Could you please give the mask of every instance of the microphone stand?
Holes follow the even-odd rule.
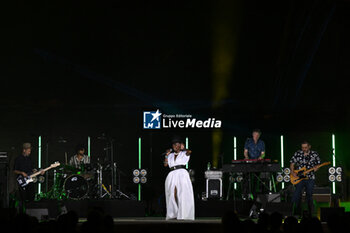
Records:
[[[113,140],[112,137],[109,141],[110,145],[110,155],[112,168],[111,171],[111,190],[112,198],[115,198],[115,191],[114,193],[115,187],[114,189],[115,183],[115,176],[114,178],[115,172],[114,168],[113,164],[114,166],[114,162],[113,145]]]

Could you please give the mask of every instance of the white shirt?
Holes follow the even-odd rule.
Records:
[[[180,165],[185,165],[189,162],[190,156],[188,156],[186,155],[186,151],[180,151],[175,160],[175,152],[170,153],[168,156],[168,164],[169,168]]]

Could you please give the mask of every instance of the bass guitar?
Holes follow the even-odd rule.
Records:
[[[59,162],[55,162],[48,167],[44,169],[34,173],[26,177],[22,176],[24,175],[20,175],[17,177],[17,181],[20,186],[20,187],[25,188],[29,183],[37,181],[36,180],[36,176],[38,176],[43,171],[47,171],[53,168],[60,166],[60,164]]]

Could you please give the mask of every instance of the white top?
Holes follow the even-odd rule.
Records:
[[[185,165],[189,162],[190,156],[188,156],[186,155],[186,151],[180,151],[175,161],[175,157],[174,152],[170,153],[168,156],[168,164],[169,168],[180,165]]]

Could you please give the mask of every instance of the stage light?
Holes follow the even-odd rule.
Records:
[[[143,168],[140,172],[141,176],[146,176],[147,175],[147,171],[144,169]]]
[[[139,185],[147,183],[147,177],[146,179],[147,174],[147,170],[145,169],[134,169],[133,172],[133,181],[135,184],[139,184]]]
[[[329,174],[334,175],[336,171],[337,170],[333,167],[330,167],[328,170]]]
[[[342,176],[341,175],[337,175],[336,178],[337,183],[338,182],[342,182]]]
[[[236,181],[235,177],[231,175],[229,178],[229,181],[232,183]]]
[[[285,175],[290,175],[291,171],[290,168],[284,168],[283,172],[284,172]]]
[[[234,160],[237,160],[237,139],[238,138],[234,137]],[[234,184],[234,188],[236,191],[237,187],[237,185],[235,182]]]
[[[283,179],[285,183],[286,181],[286,183],[290,182],[290,176],[289,175],[285,175]]]
[[[282,135],[281,134],[280,139],[281,155],[281,167],[284,167],[284,136]],[[284,189],[284,182],[282,182],[282,189]]]
[[[140,170],[136,169],[134,170],[133,171],[133,175],[135,176],[139,176],[140,174]]]
[[[41,151],[42,153],[41,149],[42,151],[42,139],[41,141],[42,137],[40,135],[38,138],[38,168],[41,168],[41,163],[42,155]],[[38,187],[38,194],[42,193],[41,192],[41,185],[39,182]]]
[[[90,157],[91,151],[91,139],[89,135],[88,137],[88,147],[87,150],[88,148],[87,152],[89,158]]]
[[[333,191],[335,187],[335,183],[333,182],[342,182],[342,167],[337,167],[333,166],[328,169],[329,181],[333,183],[332,185],[333,187]]]
[[[138,148],[139,155],[138,153],[139,161],[139,167],[137,168],[141,169],[142,163],[141,154],[142,146],[142,142],[141,137],[139,137],[138,142],[138,146],[139,150]],[[138,201],[141,201],[141,184],[138,184]]]
[[[282,167],[282,172],[278,172],[276,178],[277,182],[281,182],[282,184],[283,189],[284,187],[284,183],[286,183],[290,182],[290,178],[291,170],[289,167]],[[283,141],[283,137],[281,137],[281,141]],[[282,145],[283,147],[283,142]]]
[[[44,183],[45,179],[45,177],[43,176],[39,176],[38,179],[39,184],[40,183]]]
[[[147,178],[143,176],[142,178],[141,176],[141,183],[144,184],[147,182]]]
[[[137,184],[140,183],[140,178],[136,176],[134,177],[133,178],[133,183]]]
[[[279,173],[276,178],[277,182],[279,182],[279,183],[283,181],[284,179],[282,174],[280,173]]]
[[[333,151],[332,156],[332,163],[333,161],[332,166],[335,167],[336,165],[336,153],[335,134],[332,134],[332,153]],[[332,193],[335,194],[336,194],[336,186],[334,182],[334,180],[331,182],[333,182],[332,185]]]
[[[243,178],[240,174],[239,177],[238,175],[236,179],[237,181],[238,182],[242,182],[243,180]]]
[[[336,173],[340,175],[341,175],[342,171],[342,168],[341,167],[337,167],[336,169]]]

